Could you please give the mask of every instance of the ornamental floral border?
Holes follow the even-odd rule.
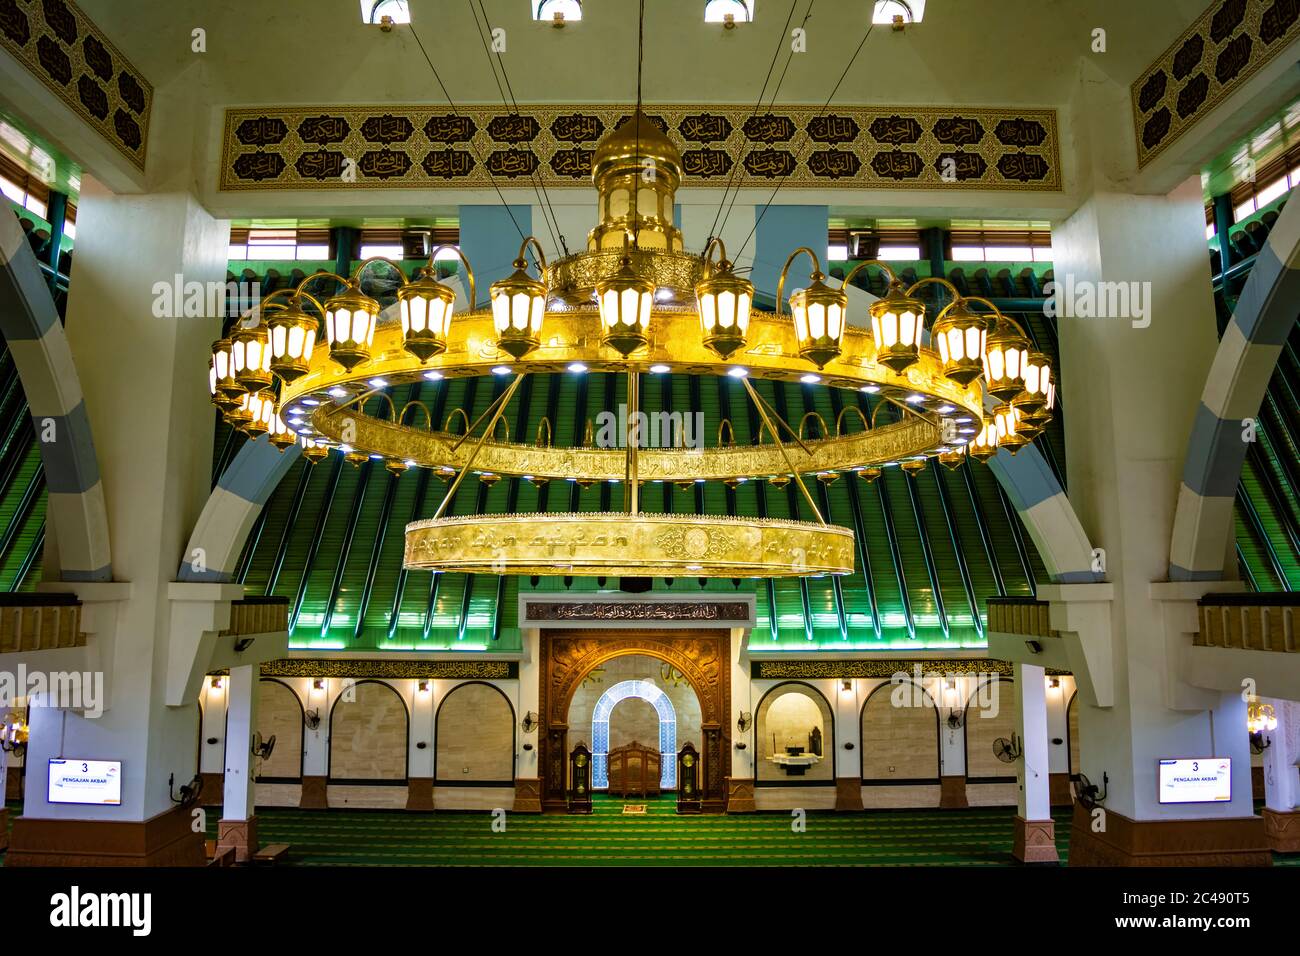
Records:
[[[0,44],[26,67],[29,72],[143,172],[145,165],[153,87],[73,0],[0,0]]]
[[[1214,108],[1274,58],[1300,33],[1300,0],[1217,0],[1142,73],[1130,88],[1139,168],[1145,167]]]
[[[1056,110],[1011,108],[839,107],[825,113],[813,107],[790,107],[754,115],[752,106],[667,105],[646,107],[647,116],[670,136],[682,152],[685,187],[735,184],[752,187],[782,181],[791,186],[843,188],[949,188],[1050,191],[1062,188]],[[472,107],[453,112],[447,106],[391,105],[228,108],[225,113],[219,187],[223,191],[284,189],[383,188],[474,188],[489,185],[532,185],[537,178],[547,187],[589,187],[591,162],[598,139],[632,111],[629,104],[538,106],[513,114],[500,108]]]

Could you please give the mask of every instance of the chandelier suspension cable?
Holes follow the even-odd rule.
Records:
[[[874,29],[874,21],[868,25],[860,42],[841,73],[829,96],[827,97],[815,119],[824,114],[862,50]],[[763,207],[755,218],[755,222],[740,249],[738,256],[742,254],[755,233],[758,225],[767,212],[786,179],[782,178],[776,184]],[[795,152],[796,167],[800,160],[803,150],[812,144],[811,137],[808,131],[809,124],[805,124],[803,141]]]
[[[484,30],[491,32],[490,22],[481,0],[477,0],[479,10],[475,11],[475,0],[467,0],[487,58],[504,105],[516,116],[520,113],[500,51],[496,52],[496,63],[494,63]],[[539,172],[535,168],[528,176],[553,243],[567,256],[568,251],[544,183]],[[482,12],[482,24],[478,19]],[[501,71],[499,77],[497,71],[498,65]]]
[[[784,64],[781,75],[779,76],[766,105],[769,112],[774,104],[794,56],[793,44],[791,46]],[[740,192],[740,188],[738,184],[736,190],[732,192],[730,201],[727,205],[726,211],[718,228],[719,234],[724,230]],[[807,24],[811,17],[815,0],[810,0],[800,25],[800,29],[805,29]],[[760,104],[763,96],[760,92]],[[740,164],[735,164],[734,169]]]
[[[639,0],[638,17],[637,83],[636,88],[636,103],[633,119],[635,127],[635,156],[640,158],[640,123],[642,116],[642,88],[645,0]],[[640,230],[638,199],[641,187],[637,186],[632,189],[631,203],[632,223],[632,245],[634,249],[638,248],[638,238]]]
[[[502,396],[491,419],[488,423],[482,435],[476,443],[465,463],[450,485],[444,498],[433,516],[434,520],[442,517],[453,498],[459,486],[469,472],[483,447],[494,431],[497,423],[520,383],[527,373],[519,372]]]
[[[818,523],[823,525],[827,524],[806,486],[800,473],[791,460],[788,453],[759,396],[747,378],[741,378],[742,383],[754,402],[763,420],[771,431],[779,452],[789,468],[793,478],[802,493]]]
[[[487,171],[492,186],[522,241],[526,236],[515,217],[512,209],[505,199],[494,175],[486,164],[470,139],[465,144],[477,163]],[[406,24],[410,31],[451,109],[453,114],[459,118],[461,114],[455,102],[448,91],[412,24]],[[470,303],[471,311],[477,303]]]
[[[751,119],[758,114],[775,66],[781,50],[784,46],[790,23],[799,0],[791,0],[790,8],[784,25],[778,36],[778,41],[757,99],[749,117]],[[739,163],[733,163],[724,185],[724,191],[713,223],[710,228],[710,238],[719,235],[719,218],[726,203]]]

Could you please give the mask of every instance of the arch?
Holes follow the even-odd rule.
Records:
[[[60,580],[75,582],[111,581],[112,577],[110,539],[105,500],[90,422],[77,371],[65,330],[34,254],[15,216],[0,216],[0,328],[11,351],[37,435],[52,430],[58,441],[38,441],[48,494],[47,512]]]
[[[178,581],[223,583],[231,581],[247,537],[262,508],[279,483],[301,454],[297,445],[280,453],[264,435],[245,443],[222,475],[208,498],[192,532],[178,574]]]
[[[466,681],[457,684],[442,698],[435,713],[435,745],[433,774],[435,785],[452,786],[485,786],[513,784],[515,772],[516,723],[514,707],[508,696],[497,685],[484,681]],[[492,740],[482,742],[471,734],[491,733],[490,723],[492,719],[485,711],[482,692],[472,689],[485,688],[495,693],[505,704],[507,725],[510,731],[507,745],[503,736],[499,753],[492,753]],[[440,766],[445,772],[454,753],[449,749],[453,736],[443,730],[457,731],[456,742],[468,756],[469,764],[461,760],[460,767],[471,772],[440,777]],[[468,709],[464,716],[469,733],[452,724],[453,718],[460,720],[457,711],[465,701]],[[444,712],[450,700],[463,690],[471,696],[462,696],[450,713]],[[478,705],[470,698],[476,695],[480,698]],[[486,700],[495,702],[495,696],[487,695]],[[444,727],[444,720],[452,726]]]
[[[813,685],[800,681],[783,681],[765,690],[754,710],[756,748],[755,759],[755,786],[792,785],[835,785],[835,711],[825,696]],[[768,759],[772,754],[772,743],[767,732],[767,722],[772,706],[781,698],[792,694],[798,694],[808,699],[816,706],[819,716],[827,727],[822,734],[822,760],[810,768],[804,776],[791,778],[777,769]],[[777,746],[783,746],[778,740]]]
[[[269,759],[261,761],[258,770],[257,781],[269,783],[300,783],[302,778],[304,731],[304,708],[299,694],[288,684],[275,678],[261,677],[258,683],[258,731],[266,741],[273,733],[277,739],[275,750]]]
[[[607,768],[609,737],[609,719],[615,706],[622,701],[631,698],[639,698],[651,704],[659,718],[659,751],[664,757],[661,761],[661,786],[666,790],[676,788],[676,714],[672,702],[662,688],[650,681],[637,679],[622,681],[608,688],[597,701],[592,715],[592,788],[604,788],[608,786]]]
[[[1016,779],[1014,771],[1007,773],[1012,765],[1001,763],[992,753],[992,742],[999,737],[1010,738],[1017,725],[1015,684],[1011,677],[997,676],[980,681],[969,696],[964,708],[963,727],[965,754],[965,775],[968,783],[996,783],[1011,782]],[[985,717],[980,714],[982,690],[991,685],[999,685],[996,694],[997,711],[995,716]]]
[[[860,740],[860,775],[864,784],[937,784],[942,774],[939,709],[933,697],[921,684],[909,679],[902,681],[921,692],[922,706],[895,707],[892,698],[893,689],[898,686],[891,681],[881,683],[868,694],[859,712]],[[923,724],[927,736],[933,724],[933,775],[920,772],[929,768],[930,760],[928,754],[915,752],[917,734],[912,731]],[[890,733],[868,736],[868,708],[881,692],[886,691],[875,708],[887,707],[873,723],[873,727],[882,727]],[[869,739],[886,741],[894,746],[880,754],[868,746]],[[896,775],[880,772],[882,763],[886,767],[902,767],[904,771]],[[932,712],[932,719],[924,712],[927,704]],[[877,763],[877,757],[883,757],[884,761]]]
[[[1233,531],[1233,505],[1248,446],[1242,439],[1242,421],[1257,415],[1285,341],[1300,312],[1300,203],[1285,204],[1256,259],[1216,351],[1194,419],[1177,502],[1170,546],[1169,581],[1218,580],[1224,578],[1225,560]]]
[[[336,698],[330,712],[327,779],[330,784],[350,784],[405,785],[409,774],[409,711],[400,694],[388,682],[372,679],[357,680],[351,687],[355,694],[355,701],[347,702],[343,693]],[[364,737],[371,743],[385,735],[402,739],[400,760],[395,759],[390,741],[389,752],[376,760],[362,761],[354,759],[357,749],[352,745],[355,737]],[[384,701],[388,712],[381,712],[382,720],[372,722],[370,726],[350,726],[364,711],[362,696],[371,697],[373,692],[370,688],[390,694],[400,708],[400,733],[395,716],[399,713],[393,706],[387,695],[373,697],[374,702]],[[344,724],[336,728],[336,718],[340,713],[341,706]],[[343,740],[347,741],[347,750],[340,745]],[[349,730],[353,737],[344,737]],[[340,776],[340,769],[348,776]]]
[[[1001,452],[989,459],[988,464],[1026,528],[1052,581],[1056,583],[1089,583],[1102,581],[1105,574],[1092,571],[1092,546],[1063,488],[1038,449],[1029,444],[1013,456]]]

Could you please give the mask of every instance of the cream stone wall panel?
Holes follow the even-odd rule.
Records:
[[[493,685],[482,683],[463,683],[452,688],[440,703],[436,715],[435,790],[439,784],[490,781],[510,781],[514,779],[514,745],[515,723],[513,710],[507,698]]]
[[[356,699],[350,703],[343,695],[336,701],[331,712],[329,732],[329,776],[331,781],[356,780],[405,780],[407,775],[408,721],[407,709],[400,696],[387,684],[376,681],[359,681],[352,687]],[[400,790],[404,807],[406,791]]]
[[[893,706],[894,687],[883,685],[865,702],[861,716],[861,755],[862,777],[864,781],[917,780],[939,779],[939,749],[938,716],[933,702],[928,694],[919,694],[919,706]],[[902,687],[908,692],[911,700],[911,687]]]
[[[834,780],[834,751],[833,714],[827,701],[816,689],[801,683],[791,682],[771,688],[760,703],[756,715],[757,780],[788,782],[797,788],[801,781]],[[803,746],[808,753],[809,736],[814,726],[821,731],[823,759],[808,768],[802,776],[790,776],[770,759],[774,753],[784,753],[787,746]],[[833,787],[830,793],[831,807],[834,803]]]
[[[1001,762],[994,756],[993,743],[998,737],[1010,740],[1015,732],[1017,704],[1014,681],[998,680],[996,689],[997,693],[988,706],[980,706],[980,690],[976,691],[969,700],[965,715],[967,778],[972,783],[984,778],[1010,777],[1015,775],[1015,764]]]
[[[302,789],[301,784],[272,784],[258,783],[255,787],[255,798],[257,807],[289,807],[296,808],[300,806]]]
[[[814,810],[833,810],[836,802],[836,788],[832,786],[790,786],[768,787],[755,787],[755,805],[758,810],[791,810],[795,809]]]
[[[436,810],[474,810],[491,811],[497,809],[512,810],[514,803],[514,789],[507,787],[459,787],[437,786],[435,783],[434,804]]]
[[[404,810],[408,799],[408,789],[402,786],[379,786],[330,784],[327,788],[327,799],[329,808],[380,809],[393,809]]]
[[[968,805],[972,807],[1016,806],[1017,802],[1018,791],[1016,782],[990,784],[968,783],[966,790]]]
[[[930,785],[886,786],[863,786],[861,791],[864,809],[888,809],[937,808],[940,804],[940,785]]]
[[[290,687],[276,680],[260,679],[259,684],[259,702],[257,714],[257,729],[265,742],[275,735],[276,741],[274,750],[270,758],[259,761],[257,772],[259,780],[267,778],[294,779],[302,777],[303,723],[303,710],[298,696]]]

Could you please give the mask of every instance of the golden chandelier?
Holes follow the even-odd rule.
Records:
[[[884,262],[859,262],[836,289],[827,284],[814,250],[797,248],[781,270],[774,313],[753,310],[754,286],[734,270],[721,239],[711,238],[701,255],[688,253],[672,217],[682,166],[677,148],[639,109],[600,142],[592,160],[600,213],[585,250],[548,264],[536,239],[524,239],[511,275],[490,285],[490,308],[478,309],[473,269],[457,248],[439,246],[409,279],[391,259],[367,258],[348,277],[316,272],[296,288],[272,292],[213,347],[208,379],[212,398],[232,425],[284,448],[297,444],[314,464],[336,448],[355,464],[380,457],[395,475],[420,466],[451,482],[434,517],[407,525],[405,567],[500,574],[695,577],[770,577],[852,573],[853,532],[826,523],[803,479],[853,472],[872,482],[893,463],[915,475],[931,457],[957,468],[968,454],[983,461],[1004,447],[1011,455],[1041,432],[1052,417],[1055,389],[1048,357],[1033,348],[1023,329],[984,298],[964,297],[943,277],[925,278],[907,288]],[[504,412],[524,375],[567,370],[624,372],[628,378],[625,448],[553,447],[548,421],[533,445],[501,435]],[[724,444],[723,421],[716,445],[705,449],[645,448],[637,428],[641,373],[666,370],[738,377],[763,422],[757,445]],[[488,484],[508,475],[533,481],[622,482],[623,511],[606,513],[444,516],[457,487],[472,473]],[[650,481],[735,483],[764,478],[778,488],[794,480],[816,521],[808,522],[746,517],[642,513],[639,486]],[[833,432],[812,440],[783,420],[748,382],[753,376],[871,392],[905,412],[900,421],[849,432],[842,412]],[[422,425],[407,423],[409,407],[397,410],[383,388],[407,381],[512,372],[516,377],[477,419],[458,435],[432,421],[425,405]],[[888,292],[868,307],[869,328],[849,324],[848,284],[868,264],[889,276]],[[380,261],[399,277],[395,320],[381,321],[380,303],[362,290],[362,272]],[[453,319],[456,291],[436,278],[433,257],[446,247],[464,264],[470,311]],[[927,284],[943,285],[952,296],[924,337],[926,306],[915,294]],[[787,274],[801,253],[811,260],[809,281],[789,295],[790,316],[781,315]],[[304,288],[323,279],[342,287],[323,302]],[[388,419],[363,413],[363,403],[377,395],[388,402]],[[531,247],[539,277],[528,274]],[[323,323],[326,350],[315,347]]]

